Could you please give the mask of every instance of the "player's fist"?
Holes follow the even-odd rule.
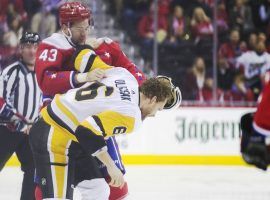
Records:
[[[86,78],[87,82],[95,81],[99,81],[101,79],[106,77],[105,74],[105,70],[101,69],[94,69],[94,70],[87,73],[87,77]]]
[[[75,75],[75,83],[79,84],[82,83],[95,81],[99,81],[101,79],[106,77],[105,74],[105,70],[98,68],[92,71],[84,73],[79,73]]]
[[[124,186],[125,182],[124,177],[121,171],[115,166],[111,167],[108,167],[107,169],[111,179],[109,183],[109,185],[113,186],[114,187],[118,187],[122,188]]]

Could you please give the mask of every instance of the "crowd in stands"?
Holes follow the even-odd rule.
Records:
[[[50,35],[58,29],[57,16],[57,9],[61,0],[0,0],[0,67],[4,67],[16,59],[19,49],[18,50],[19,39],[21,38],[23,31],[27,31],[26,30],[39,33],[42,39]]]
[[[216,20],[214,22],[214,0],[158,0],[158,7],[157,40],[159,44],[159,73],[171,76],[176,82],[182,90],[184,100],[195,100],[201,102],[213,100],[213,84],[214,76],[217,76],[217,89],[216,94],[218,102],[253,102],[257,100],[264,83],[263,77],[270,65],[270,47],[269,43],[270,27],[269,21],[270,17],[270,0],[218,0],[216,8],[217,12]],[[151,62],[154,37],[154,1],[146,0],[113,0],[111,4],[111,13],[116,15],[120,25],[128,34],[131,40],[136,42],[140,47],[140,51],[145,59]],[[217,62],[217,74],[213,74],[213,37],[215,24],[216,24],[218,37]]]
[[[218,0],[216,21],[214,21],[214,0],[158,0],[158,8],[157,39],[159,46],[159,74],[171,76],[182,90],[184,100],[191,100],[203,102],[213,99],[214,76],[217,76],[217,89],[216,94],[218,101],[238,101],[251,102],[256,101],[263,86],[263,76],[270,65],[270,47],[269,43],[270,27],[270,0]],[[57,14],[57,9],[62,0],[0,0],[0,67],[6,66],[14,60],[18,52],[18,43],[23,31],[28,30],[39,33],[43,39],[59,29]],[[109,11],[114,14],[120,26],[128,34],[128,40],[137,43],[140,47],[140,52],[145,60],[145,66],[151,65],[154,39],[154,5],[153,0],[103,0],[109,5]],[[213,38],[215,23],[217,27],[218,38],[217,61],[217,74],[213,74]]]

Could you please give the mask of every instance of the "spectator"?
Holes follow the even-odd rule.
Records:
[[[22,21],[19,15],[17,14],[13,15],[11,15],[8,19],[8,23],[9,29],[4,35],[4,45],[11,46],[9,47],[16,48],[18,46],[19,42],[19,38],[21,38],[23,30],[22,23]]]
[[[184,16],[184,12],[182,7],[177,5],[177,6],[174,7],[174,11],[172,16],[169,19],[169,26],[168,37],[169,41],[174,43],[175,42],[182,39],[186,36],[187,28],[188,25],[186,24],[188,23]]]
[[[270,66],[270,55],[266,52],[266,48],[264,42],[260,41],[256,46],[256,49],[253,51],[249,51],[243,54],[237,59],[237,63],[236,65],[237,69],[238,69],[243,72],[245,79],[245,85],[252,90],[255,99],[256,101],[262,89],[261,78],[261,72]]]
[[[261,32],[259,34],[258,32],[257,39],[258,41],[256,42],[261,42],[266,43],[267,38],[265,33]]]
[[[211,101],[215,100],[213,98],[213,79],[209,77],[207,78],[206,78],[204,86],[201,91],[199,98],[200,103],[203,103],[207,105],[211,105]],[[217,94],[217,100],[219,101],[223,101],[223,94],[222,89],[221,91],[218,87],[216,92]]]
[[[240,42],[240,34],[238,30],[233,29],[232,31],[231,29],[229,41],[221,45],[221,46],[218,53],[219,54],[219,58],[225,59],[225,60],[229,65],[229,66],[234,68],[235,67],[236,57],[239,57],[242,53],[245,50],[241,49]]]
[[[254,101],[254,95],[252,91],[245,83],[245,79],[243,74],[239,73],[234,77],[234,80],[230,91],[226,92],[225,96],[225,100],[232,102],[238,101],[238,102],[240,101],[244,102],[249,101]]]
[[[170,5],[172,1],[173,0],[158,0],[158,11],[159,15],[162,15],[167,18],[169,14],[170,10]]]
[[[135,30],[139,20],[144,14],[148,12],[148,9],[150,4],[148,0],[137,1],[131,0],[125,0],[123,3],[123,8],[122,13],[121,24],[123,24],[123,28],[127,31],[132,38],[137,38],[136,31],[133,30]]]
[[[247,50],[253,51],[254,50],[255,50],[257,42],[257,34],[255,33],[250,33],[248,39]]]
[[[49,36],[56,31],[56,26],[57,28],[56,22],[56,18],[51,12],[51,7],[49,6],[43,6],[41,12],[38,12],[33,16],[31,25],[31,29],[33,32],[37,32],[40,33],[40,37],[43,38],[45,38]],[[47,20],[44,20],[45,19]]]
[[[218,84],[218,88],[219,88],[226,92],[227,91],[229,91],[231,89],[235,73],[234,74],[234,69],[230,67],[226,59],[227,58],[219,58],[218,61],[218,72],[217,76]]]
[[[26,11],[29,18],[30,19],[32,19],[33,15],[37,12],[38,12],[41,6],[41,3],[44,1],[38,0],[23,0],[23,6],[25,10]]]
[[[138,27],[138,33],[141,38],[142,44],[142,52],[146,57],[150,57],[149,51],[150,52],[151,52],[151,48],[153,44],[154,38],[154,4],[152,3],[149,10],[149,13],[143,16],[142,17],[139,22]],[[167,34],[168,25],[167,20],[164,16],[165,15],[158,15],[158,25],[157,40],[160,42],[162,42],[165,38]]]
[[[244,0],[235,0],[235,4],[231,10],[230,13],[230,18],[231,26],[234,28],[241,30],[241,32],[246,33],[247,33],[253,30],[254,27],[252,19],[252,15],[250,7],[247,5],[246,5]]]
[[[256,0],[253,0],[249,1],[250,6],[252,10],[252,15],[254,23],[255,25],[256,23],[256,30],[257,28],[260,32],[261,31],[265,32],[268,24],[269,23],[270,15],[270,0],[266,0],[260,1]]]
[[[205,65],[204,61],[202,57],[197,57],[195,60],[193,65],[191,69],[187,71],[186,75],[184,77],[185,81],[184,82],[189,84],[187,84],[183,85],[183,98],[186,100],[198,100],[202,99],[202,90],[204,86],[206,77],[206,72]]]
[[[206,14],[208,16],[211,18],[212,18],[212,7],[210,7],[210,5],[213,6],[208,2],[204,0],[190,0],[188,1],[184,1],[184,5],[183,3],[180,3],[184,9],[188,16],[192,16],[194,9],[195,8],[199,7],[203,9],[203,10]],[[179,0],[179,2],[183,2],[183,0]]]
[[[222,2],[218,4],[217,9],[217,22],[218,32],[221,33],[227,31],[229,27],[228,24],[228,17],[226,9],[225,4],[226,3]]]
[[[0,23],[3,24],[1,23],[5,24],[6,20],[6,18],[8,11],[8,6],[9,0],[0,0]]]
[[[150,8],[149,13],[145,15],[140,19],[138,27],[138,32],[141,37],[148,40],[148,39],[153,40],[154,34],[154,4],[151,4]],[[158,15],[158,31],[162,31],[167,32],[168,23],[167,22],[166,18],[162,15]]]
[[[211,35],[212,37],[213,31],[213,27],[210,18],[207,16],[206,15],[203,9],[199,7],[198,7],[194,9],[193,15],[191,21],[191,28],[195,41],[199,41],[201,39],[210,38]]]

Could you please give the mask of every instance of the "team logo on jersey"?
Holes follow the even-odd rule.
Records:
[[[119,127],[115,127],[113,131],[113,134],[122,134],[126,132],[127,128],[123,126],[117,126]]]
[[[107,52],[105,52],[104,55],[109,58],[110,56],[111,55]]]
[[[42,178],[41,180],[41,184],[44,185],[46,185],[46,178]]]
[[[51,77],[52,79],[56,78],[57,74],[56,76],[56,73],[52,73],[54,74],[51,74]]]
[[[135,74],[139,77],[142,77],[142,74],[139,72],[138,72]]]

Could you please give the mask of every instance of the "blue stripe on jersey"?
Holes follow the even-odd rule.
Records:
[[[126,172],[124,166],[122,162],[121,155],[120,155],[118,146],[114,136],[112,137],[108,137],[110,138],[106,140],[106,143],[108,148],[108,152],[111,157],[114,161],[116,165],[122,172],[124,175]],[[104,164],[100,163],[100,168],[102,173],[105,177],[109,176],[105,166]]]

